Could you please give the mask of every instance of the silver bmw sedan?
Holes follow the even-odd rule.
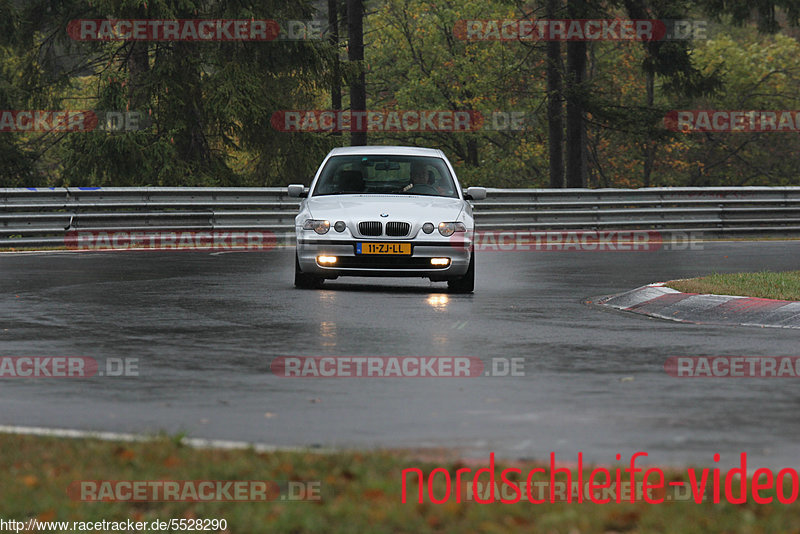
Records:
[[[295,184],[288,187],[289,196],[303,198],[295,223],[296,235],[295,286],[301,288],[318,288],[324,280],[346,276],[421,277],[436,281],[446,281],[452,292],[473,292],[475,276],[475,259],[472,241],[474,222],[470,200],[481,200],[487,196],[483,187],[471,187],[463,191],[447,158],[440,150],[409,147],[363,146],[333,149],[323,160],[308,190],[303,185]]]

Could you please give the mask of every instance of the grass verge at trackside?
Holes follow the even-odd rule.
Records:
[[[754,273],[713,274],[703,277],[677,281],[669,281],[666,286],[682,292],[693,293],[742,296],[782,300],[800,301],[800,271],[776,272],[763,271]]]
[[[226,518],[230,534],[330,532],[335,533],[370,532],[448,533],[483,532],[607,533],[612,532],[712,533],[795,532],[800,531],[800,505],[719,504],[686,502],[662,504],[632,503],[617,504],[559,503],[537,505],[529,503],[505,504],[452,503],[444,504],[401,504],[401,470],[417,466],[427,473],[441,465],[453,473],[464,464],[457,461],[428,462],[389,452],[315,454],[294,452],[260,453],[250,450],[231,451],[195,449],[181,445],[176,439],[160,439],[144,442],[110,442],[97,440],[0,435],[0,518],[26,520],[33,517],[49,521],[150,521],[177,518]],[[70,500],[65,489],[77,480],[320,480],[322,502],[90,503]],[[434,484],[435,495],[444,496],[444,484]],[[677,473],[666,473],[667,480],[680,478]],[[534,466],[514,464],[525,472]]]

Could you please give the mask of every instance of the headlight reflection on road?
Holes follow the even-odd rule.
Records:
[[[449,300],[448,295],[444,294],[431,294],[426,301],[428,305],[438,311],[446,311]]]
[[[337,327],[335,322],[331,321],[324,321],[320,323],[320,327],[319,331],[322,342],[322,347],[335,347],[337,344]]]
[[[327,307],[335,305],[336,297],[337,294],[336,291],[327,290],[323,290],[318,293],[319,299],[321,305],[327,308]]]

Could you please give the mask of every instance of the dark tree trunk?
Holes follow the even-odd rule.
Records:
[[[587,171],[586,136],[584,118],[583,91],[582,86],[586,76],[587,56],[587,46],[585,41],[568,41],[567,46],[567,82],[570,86],[566,92],[566,186],[570,188],[578,188],[585,187]],[[582,0],[569,0],[569,12],[570,18],[584,18],[586,9]]]
[[[147,79],[149,71],[148,43],[143,41],[130,41],[131,48],[127,63],[128,71],[128,100],[129,110],[134,111],[143,111],[149,100],[149,96],[147,86]]]
[[[548,139],[550,188],[564,188],[563,120],[561,46],[559,41],[548,41],[546,46],[547,54],[547,82],[548,104],[547,111],[549,132]],[[559,0],[547,0],[545,18],[552,20],[558,18]]]
[[[350,83],[351,130],[360,125],[362,131],[351,131],[351,142],[351,146],[367,145],[366,119],[365,115],[366,107],[366,92],[365,75],[363,65],[364,54],[363,33],[363,0],[347,0],[348,36],[348,60],[352,63],[358,63],[358,73]],[[357,118],[360,112],[361,120]]]
[[[339,56],[339,23],[338,0],[328,0],[328,17],[329,41],[334,51],[332,70],[331,97],[331,108],[334,110],[341,110],[342,103]]]
[[[480,163],[478,152],[478,145],[477,140],[473,139],[469,139],[467,142],[467,156],[466,160],[468,165],[475,167],[479,167]]]
[[[651,187],[651,182],[652,170],[654,165],[655,157],[656,144],[654,140],[648,139],[645,145],[644,154],[643,187]],[[648,108],[652,109],[654,105],[654,89],[655,75],[653,71],[647,71],[646,76],[647,104]]]
[[[127,58],[128,80],[128,106],[130,111],[142,111],[149,101],[149,97],[147,85],[147,80],[149,72],[149,44],[145,41],[130,41],[128,44],[130,47]],[[147,11],[143,6],[139,6],[132,14],[132,18],[142,19],[147,18]]]

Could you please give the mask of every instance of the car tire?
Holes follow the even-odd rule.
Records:
[[[448,281],[448,287],[452,293],[470,293],[474,291],[475,273],[475,253],[473,249],[471,255],[470,262],[467,271],[464,276],[454,279]]]
[[[297,255],[295,257],[295,273],[294,284],[296,288],[307,289],[316,289],[322,287],[323,279],[317,276],[305,273],[300,270],[299,261]]]

